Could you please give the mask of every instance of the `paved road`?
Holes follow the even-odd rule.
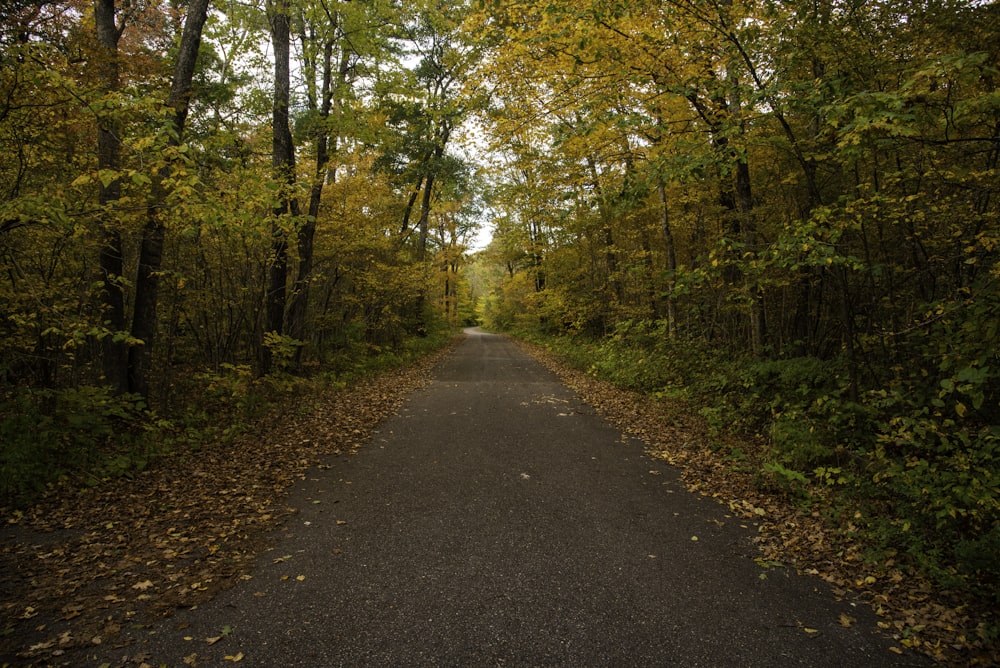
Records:
[[[201,665],[230,665],[223,657],[241,657],[243,666],[844,666],[925,665],[919,657],[895,655],[876,633],[871,612],[834,599],[820,580],[757,565],[751,541],[754,531],[715,503],[686,492],[672,469],[643,455],[642,446],[606,424],[549,373],[505,339],[472,331],[468,339],[437,369],[433,383],[415,394],[356,456],[330,460],[330,468],[317,470],[293,492],[290,502],[301,510],[275,538],[276,549],[261,556],[253,578],[194,611],[180,611],[140,644],[119,653],[151,652],[151,662],[180,666],[183,658],[197,652]],[[233,632],[211,647],[203,641],[228,625]],[[838,622],[842,613],[859,620],[848,629]]]

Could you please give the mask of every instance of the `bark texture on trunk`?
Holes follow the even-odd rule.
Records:
[[[128,391],[128,347],[122,336],[126,330],[125,298],[121,280],[124,269],[122,237],[115,220],[114,206],[121,196],[121,182],[117,178],[106,185],[99,185],[100,220],[99,231],[102,242],[99,257],[102,286],[102,306],[108,331],[102,341],[102,359],[105,381],[116,394]],[[95,0],[94,13],[97,40],[101,49],[99,68],[99,77],[104,94],[111,95],[120,89],[118,44],[124,28],[116,23],[115,0]],[[97,131],[98,153],[98,169],[117,171],[121,165],[121,144],[120,125],[112,111],[99,117]]]
[[[141,345],[130,346],[128,356],[128,383],[130,391],[148,396],[152,354],[156,336],[159,277],[162,266],[165,234],[164,207],[168,194],[163,182],[172,172],[168,164],[153,179],[142,236],[136,281],[132,336],[142,341]],[[166,107],[171,110],[170,125],[167,129],[167,145],[175,147],[181,144],[192,93],[192,81],[210,0],[191,0],[185,20]]]

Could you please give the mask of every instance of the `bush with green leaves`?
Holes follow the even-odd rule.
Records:
[[[0,404],[0,505],[19,505],[31,500],[50,485],[65,477],[106,469],[115,473],[145,466],[143,433],[151,419],[142,400],[135,395],[114,395],[104,387],[83,386],[60,390],[33,390],[10,395]]]
[[[623,387],[669,399],[684,399],[706,419],[711,437],[735,433],[756,436],[763,446],[754,480],[762,487],[809,504],[821,498],[834,516],[861,507],[874,551],[903,552],[942,583],[996,593],[1000,579],[1000,369],[993,341],[976,338],[976,332],[961,323],[938,322],[939,327],[951,327],[955,349],[926,353],[935,363],[900,375],[884,387],[867,390],[855,401],[845,359],[804,356],[780,359],[756,359],[744,353],[728,352],[697,338],[669,337],[664,322],[625,320],[609,336],[597,339],[575,336],[550,337],[536,330],[531,336],[578,368]],[[886,369],[873,367],[872,378],[887,374]],[[989,324],[983,313],[970,314]]]

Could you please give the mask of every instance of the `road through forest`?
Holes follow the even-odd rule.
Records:
[[[225,665],[237,658],[243,666],[843,666],[926,665],[921,656],[892,654],[870,610],[837,600],[821,580],[755,564],[754,527],[711,500],[687,492],[673,469],[644,455],[642,444],[613,429],[551,374],[507,339],[470,330],[468,338],[439,365],[429,385],[414,393],[355,456],[331,457],[292,490],[288,503],[299,510],[272,539],[273,548],[260,556],[251,578],[194,610],[181,610],[152,629],[136,630],[136,643],[100,658],[116,665],[124,653],[145,655],[151,665]],[[842,615],[858,620],[848,627],[841,624]],[[203,639],[223,636],[211,646]]]

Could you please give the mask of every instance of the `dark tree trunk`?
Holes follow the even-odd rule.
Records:
[[[426,259],[426,251],[428,235],[428,228],[429,216],[431,208],[433,188],[436,176],[432,173],[427,175],[423,196],[421,202],[420,215],[417,226],[418,228],[418,235],[417,254],[420,261]]]
[[[126,330],[125,302],[121,280],[124,268],[121,234],[116,225],[113,209],[121,194],[121,182],[117,178],[105,186],[101,184],[99,189],[101,249],[98,262],[101,269],[103,312],[108,331],[102,340],[102,358],[105,381],[116,394],[128,391],[128,348],[123,336]],[[123,29],[116,24],[115,0],[95,0],[95,22],[97,39],[102,51],[99,72],[103,92],[108,94],[116,92],[120,87],[118,45]],[[99,118],[97,131],[98,147],[98,169],[103,170],[119,170],[121,149],[120,126],[113,112]]]
[[[310,194],[307,219],[299,229],[297,237],[299,264],[292,295],[288,318],[288,329],[291,336],[300,341],[306,341],[306,316],[309,294],[309,284],[312,276],[315,230],[320,209],[323,187],[328,175],[335,175],[335,171],[327,171],[331,154],[336,152],[338,139],[335,132],[332,136],[326,124],[333,108],[333,83],[332,68],[334,43],[331,39],[325,44],[323,53],[321,99],[319,109],[320,126],[316,132],[316,164]],[[348,72],[349,52],[344,49],[340,64],[337,83],[338,87],[344,83]],[[296,352],[295,364],[301,363],[301,345]]]
[[[275,219],[272,229],[272,255],[268,275],[264,332],[282,334],[284,330],[284,318],[287,299],[288,264],[287,255],[288,243],[287,234],[279,219],[286,215],[299,216],[298,200],[291,193],[295,180],[295,155],[289,120],[290,78],[290,18],[287,0],[279,0],[268,7],[275,64],[275,76],[272,117],[272,164],[275,179],[280,185],[281,193],[279,202],[273,212]],[[260,357],[261,373],[269,373],[274,365],[269,351],[262,344]]]
[[[159,275],[162,265],[165,225],[163,218],[163,208],[167,195],[163,182],[171,173],[168,165],[154,179],[143,228],[135,293],[135,306],[133,315],[132,336],[143,343],[129,348],[129,389],[146,397],[149,393],[149,376],[156,331]],[[210,0],[192,0],[189,5],[178,52],[170,92],[165,105],[172,111],[171,126],[168,130],[168,145],[180,146],[192,92],[192,82],[208,7]]]
[[[666,248],[667,289],[666,306],[666,311],[668,331],[668,336],[672,339],[676,337],[677,324],[676,275],[677,266],[675,245],[671,227],[665,186],[660,182],[657,189],[660,204],[661,232]]]

